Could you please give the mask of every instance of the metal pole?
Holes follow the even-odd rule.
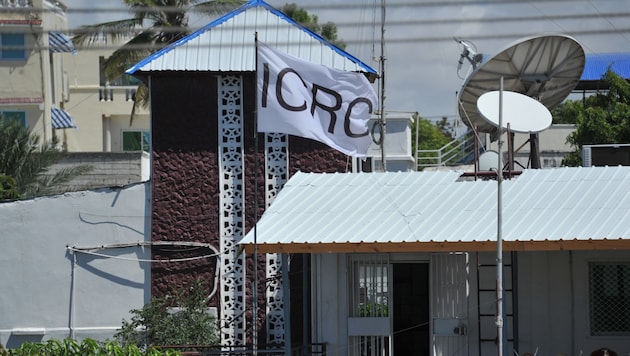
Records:
[[[291,356],[291,327],[290,318],[291,314],[290,312],[291,306],[290,299],[290,284],[288,263],[289,255],[287,254],[281,254],[281,262],[282,284],[283,294],[282,292],[284,306],[283,310],[284,316],[284,334],[285,352],[285,356]]]
[[[254,151],[253,149],[255,163],[254,180],[254,223],[253,227],[254,231],[253,264],[253,271],[252,306],[252,339],[253,355],[256,356],[258,353],[258,252],[257,239],[258,207],[258,182],[259,160],[258,155],[259,135],[257,131],[258,111],[259,110],[255,109],[254,132]],[[256,51],[255,60],[256,70],[258,70],[258,34],[256,31],[255,36],[255,45]],[[259,99],[258,94],[258,90],[256,90],[256,104]]]
[[[385,138],[387,129],[386,125],[385,102],[385,33],[385,0],[381,0],[381,35],[380,48],[381,54],[380,58],[381,72],[381,82],[380,105],[380,122],[382,130],[381,133],[381,145],[382,167],[384,172],[387,172],[387,167],[385,145]]]
[[[308,281],[309,277],[308,268],[308,263],[307,259],[310,255],[304,252],[302,255],[302,317],[303,321],[302,332],[302,347],[303,355],[308,355],[309,333],[309,309],[310,305],[309,300],[309,288]]]
[[[498,347],[498,355],[503,356],[504,339],[503,326],[503,276],[502,243],[502,191],[503,169],[501,155],[502,157],[502,141],[501,136],[503,121],[503,77],[500,77],[500,84],[499,109],[499,123],[498,128],[499,132],[498,149],[498,165],[497,188],[497,203],[498,207],[497,212],[497,244],[496,271],[497,311],[496,319]]]

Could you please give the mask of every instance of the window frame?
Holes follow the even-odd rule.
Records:
[[[24,61],[27,59],[26,44],[26,35],[18,33],[0,33],[0,61]],[[16,38],[14,39],[21,38],[21,43],[12,43],[6,46],[22,46],[24,49],[5,49],[4,47],[8,37],[10,36]],[[6,54],[11,53],[16,54],[7,57]]]
[[[0,110],[0,116],[4,119],[10,119],[17,120],[21,123],[22,127],[27,127],[27,115],[25,110]],[[16,114],[19,114],[20,116],[19,118],[15,117],[12,116]],[[7,117],[7,113],[11,116]]]
[[[610,315],[609,310],[601,311],[601,306],[594,304],[599,302],[594,299],[611,298],[621,299],[622,305],[620,308],[625,308],[626,312],[630,314],[630,286],[624,286],[623,282],[630,278],[630,261],[622,261],[592,261],[587,263],[588,313],[589,326],[588,331],[589,335],[593,337],[625,337],[630,336],[630,322],[625,323],[625,330],[611,330],[611,325],[601,325],[596,320],[600,318],[602,314],[606,315]],[[606,280],[598,279],[594,276],[596,268],[603,268],[609,266],[617,268],[625,267],[625,270],[621,276],[618,271],[613,278],[613,289],[617,289],[616,292],[611,294],[611,285],[606,285]],[[604,287],[609,293],[594,291],[598,287]],[[601,276],[605,279],[609,279],[609,276]]]
[[[139,130],[123,130],[121,134],[121,152],[137,152],[139,151],[150,152],[151,146],[151,134],[149,130],[143,130],[137,129]],[[137,134],[140,133],[140,150],[134,149],[125,149],[125,134]]]

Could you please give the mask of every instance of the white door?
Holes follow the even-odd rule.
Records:
[[[432,254],[431,261],[431,309],[432,323],[431,327],[432,337],[432,355],[437,356],[443,356],[468,355],[468,302],[469,290],[468,279],[469,273],[468,254],[463,253]]]

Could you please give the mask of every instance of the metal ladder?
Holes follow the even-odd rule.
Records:
[[[496,253],[490,252],[477,252],[477,286],[478,338],[479,355],[496,354],[496,350],[498,342],[496,320],[496,307],[497,303],[496,288]],[[512,282],[515,281],[516,265],[516,252],[507,252],[503,254],[504,298],[503,308],[504,312],[504,324],[507,335],[504,355],[512,355],[512,350],[518,350],[518,328],[516,315],[515,313],[518,309],[516,303],[516,284]]]

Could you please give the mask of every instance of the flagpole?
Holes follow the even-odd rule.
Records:
[[[253,263],[254,276],[253,281],[252,300],[253,298],[252,309],[252,339],[253,355],[256,356],[258,349],[258,326],[257,322],[258,316],[258,269],[257,232],[258,210],[258,179],[257,179],[259,168],[258,147],[259,143],[257,122],[258,120],[258,89],[255,92],[255,100],[256,105],[254,109],[255,113],[254,118],[254,159],[255,163],[254,180],[254,197],[255,201],[254,208],[254,240]],[[258,79],[258,33],[255,32],[255,74],[256,82]]]
[[[387,129],[386,125],[385,104],[384,106],[385,96],[385,28],[385,0],[381,0],[381,33],[380,48],[381,52],[380,61],[381,70],[380,111],[381,137],[381,155],[383,170],[385,173],[387,170],[386,156],[385,145],[385,138]]]

